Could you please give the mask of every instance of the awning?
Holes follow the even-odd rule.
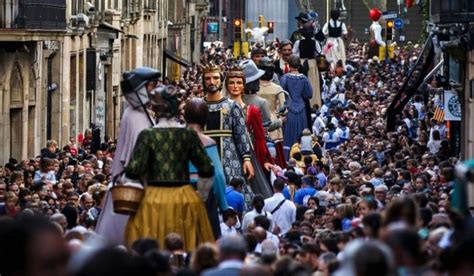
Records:
[[[416,93],[418,89],[424,81],[425,77],[433,66],[434,56],[434,46],[432,40],[432,34],[430,34],[416,63],[410,72],[399,92],[395,96],[386,113],[387,121],[387,131],[394,131],[396,126],[397,119],[397,115],[401,114],[405,106]]]
[[[113,26],[113,25],[106,22],[101,22],[99,25],[99,27],[106,28],[106,29],[110,29],[117,32],[124,33],[121,28]]]
[[[117,39],[118,37],[118,33],[124,33],[121,29],[114,26],[108,23],[104,22],[100,23],[97,29],[97,34],[101,36],[106,39]]]
[[[191,67],[192,65],[192,63],[176,55],[177,54],[172,51],[167,49],[164,49],[164,57],[167,58],[168,58],[177,63],[183,66],[187,67]]]

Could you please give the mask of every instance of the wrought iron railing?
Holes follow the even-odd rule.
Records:
[[[5,28],[31,29],[54,30],[66,30],[66,0],[0,0],[0,29]]]

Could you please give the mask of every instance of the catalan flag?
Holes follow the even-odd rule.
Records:
[[[445,113],[442,106],[437,105],[435,108],[433,119],[439,122],[444,122],[444,119]]]

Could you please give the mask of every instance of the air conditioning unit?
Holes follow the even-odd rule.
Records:
[[[437,24],[452,23],[465,23],[474,21],[474,0],[430,0],[430,21]]]

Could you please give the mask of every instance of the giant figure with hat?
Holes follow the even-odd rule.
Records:
[[[149,94],[155,87],[161,75],[160,71],[147,67],[140,67],[128,72],[123,73],[123,79],[121,83],[121,89],[126,101],[127,106],[124,110],[120,124],[120,130],[115,155],[112,166],[112,177],[117,177],[123,172],[130,159],[132,151],[138,136],[141,131],[152,126],[154,122],[148,111],[149,99]],[[123,244],[125,227],[128,220],[128,215],[117,214],[113,212],[113,204],[110,192],[107,192],[103,210],[101,212],[95,230],[99,234],[113,244]]]

